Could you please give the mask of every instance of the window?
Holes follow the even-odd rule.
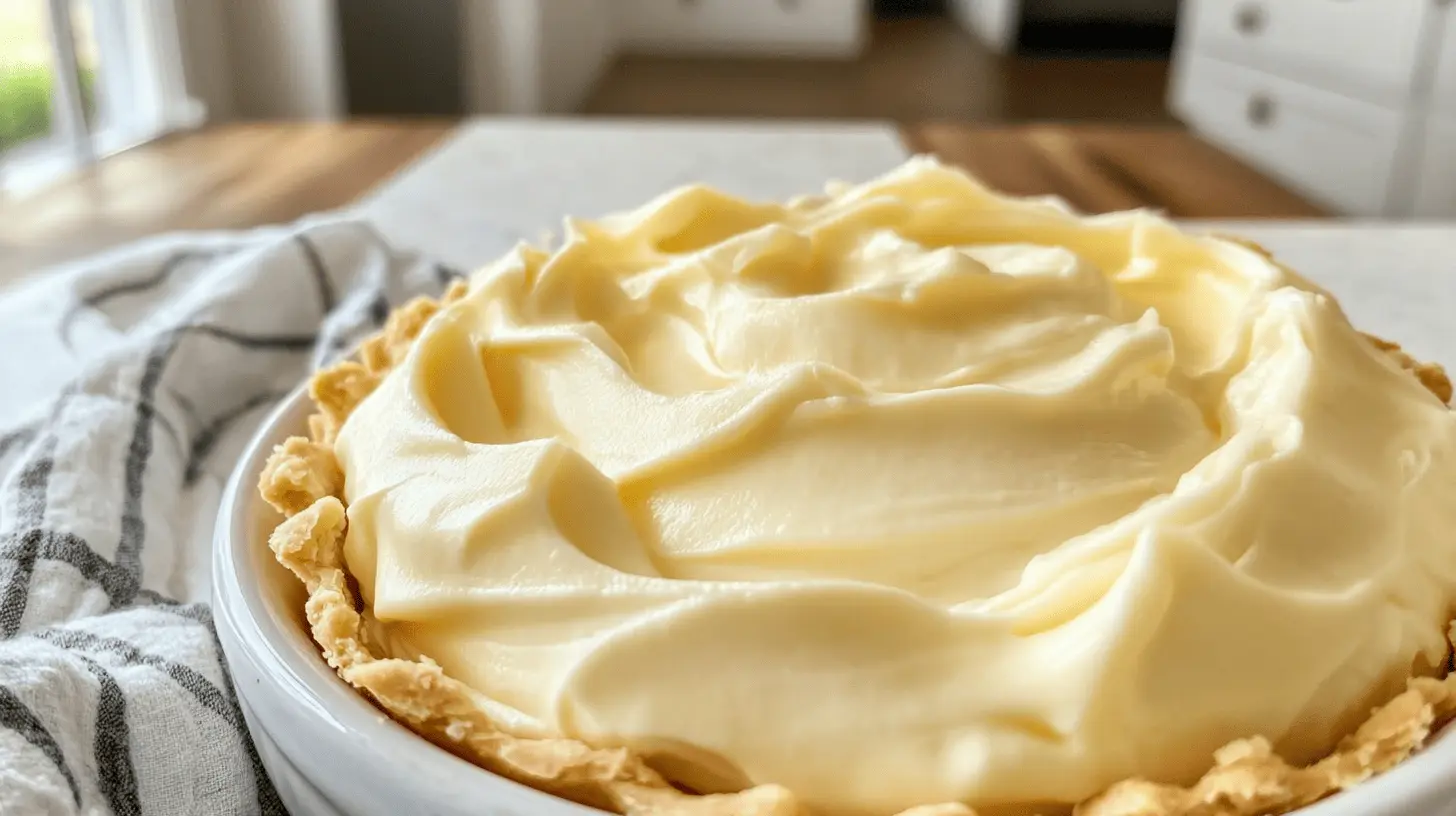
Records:
[[[202,107],[188,97],[183,81],[178,32],[172,0],[0,0],[0,190],[28,187],[97,158],[179,128],[193,126],[202,121]]]

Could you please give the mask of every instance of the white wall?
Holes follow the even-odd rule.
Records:
[[[611,0],[462,0],[462,40],[464,80],[466,113],[509,113],[516,114],[565,113],[576,109],[617,52]]]
[[[461,36],[464,106],[466,113],[529,113],[539,105],[536,14],[533,0],[462,0],[461,10],[463,31]]]
[[[473,113],[563,113],[575,111],[617,55],[624,52],[733,53],[773,53],[800,56],[852,56],[862,49],[867,33],[867,0],[801,0],[789,11],[776,0],[699,0],[688,6],[677,0],[463,0],[467,111]]]
[[[334,119],[344,115],[344,102],[337,20],[333,0],[223,0],[221,22],[226,37],[233,112],[238,118]]]
[[[952,12],[960,24],[990,48],[998,52],[1007,52],[1013,49],[1017,36],[1021,12],[1021,0],[951,0]]]
[[[194,98],[203,102],[208,118],[215,121],[231,119],[234,114],[234,91],[231,73],[231,49],[226,34],[223,4],[226,0],[186,0],[174,6],[181,37],[182,56],[188,92]]]
[[[558,113],[573,111],[583,102],[615,55],[617,48],[613,0],[538,0],[540,16],[541,103],[543,112]]]
[[[619,51],[750,52],[805,56],[852,56],[861,50],[867,37],[868,0],[800,0],[789,9],[776,0],[699,0],[688,6],[677,0],[460,0],[464,107],[467,113],[551,114],[575,111]],[[199,14],[191,29],[212,31],[197,42],[218,43],[219,33],[225,41],[227,82],[218,82],[216,69],[198,74],[214,86],[207,101],[241,118],[337,118],[346,112],[336,4],[351,0],[184,0],[216,8],[212,15]],[[956,0],[960,3],[1008,3],[1016,0]],[[191,50],[203,55],[209,50],[195,46]]]

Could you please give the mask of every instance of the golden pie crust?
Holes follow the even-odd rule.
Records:
[[[448,676],[428,656],[416,661],[387,657],[371,642],[341,553],[346,527],[342,474],[332,449],[337,432],[352,411],[403,358],[431,315],[466,294],[467,284],[457,281],[438,302],[420,297],[393,312],[382,332],[363,343],[356,360],[339,363],[314,375],[309,390],[318,412],[309,418],[309,437],[293,437],[276,447],[259,478],[263,498],[287,518],[270,536],[269,548],[307,588],[306,618],[315,642],[338,675],[411,730],[476,765],[561,798],[629,816],[810,816],[791,791],[777,785],[761,785],[735,794],[697,795],[677,790],[641,758],[625,748],[597,748],[573,739],[530,739],[511,736],[495,726],[475,690]],[[1073,807],[1074,816],[1273,816],[1298,809],[1391,769],[1422,747],[1436,730],[1456,715],[1456,674],[1442,680],[1420,677],[1410,680],[1407,690],[1381,707],[1327,758],[1305,767],[1293,767],[1277,756],[1263,736],[1236,741],[1215,752],[1213,768],[1189,788],[1130,778]],[[1417,362],[1392,342],[1368,338],[1449,405],[1452,384],[1440,366]],[[898,816],[967,816],[975,812],[961,803],[916,806]]]

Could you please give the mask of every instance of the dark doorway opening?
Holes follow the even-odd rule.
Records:
[[[1021,0],[1017,43],[1017,53],[1033,57],[1106,59],[1111,58],[1166,59],[1171,55],[1179,6],[1178,0],[1110,0],[1095,4],[1079,0]]]
[[[889,19],[919,17],[931,17],[944,16],[949,13],[948,0],[876,0],[873,4],[873,15],[879,19]]]
[[[1047,20],[1024,20],[1019,30],[1016,52],[1023,55],[1069,58],[1168,58],[1172,51],[1175,30],[1172,24],[1132,22],[1095,22],[1089,21],[1063,22]]]

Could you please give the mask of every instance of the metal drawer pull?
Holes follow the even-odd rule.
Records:
[[[1250,98],[1247,107],[1247,117],[1251,124],[1259,128],[1267,128],[1273,124],[1275,116],[1275,102],[1269,97],[1262,94],[1256,94]]]
[[[1262,6],[1252,3],[1246,3],[1237,9],[1234,20],[1235,28],[1242,34],[1252,36],[1262,31],[1266,23],[1266,15]]]

